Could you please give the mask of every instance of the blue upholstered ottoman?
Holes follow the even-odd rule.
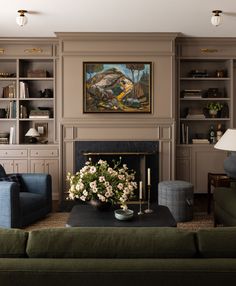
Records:
[[[163,181],[159,183],[158,188],[158,203],[161,205],[167,206],[171,212],[177,222],[190,221],[193,217],[193,186],[191,183],[184,181],[177,180],[173,181]]]

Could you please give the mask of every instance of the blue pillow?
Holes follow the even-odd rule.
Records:
[[[0,177],[0,181],[14,182],[18,184],[20,188],[20,192],[21,190],[21,184],[20,175],[18,174],[11,174],[9,175],[5,175],[5,177]]]
[[[0,163],[0,178],[7,176],[6,175],[6,173],[4,168]]]

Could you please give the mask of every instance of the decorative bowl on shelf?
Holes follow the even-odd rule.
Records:
[[[134,214],[134,211],[129,209],[125,210],[121,209],[118,209],[114,211],[115,217],[116,219],[121,220],[128,220],[132,218]]]

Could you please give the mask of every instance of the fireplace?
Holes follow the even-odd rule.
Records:
[[[75,160],[74,164],[75,168],[75,172],[80,170],[84,165],[86,161],[90,158],[94,162],[98,161],[99,159],[106,160],[112,167],[113,165],[112,161],[114,160],[118,161],[120,156],[123,164],[127,164],[128,168],[133,169],[136,173],[135,180],[137,183],[142,180],[144,188],[144,199],[147,199],[147,169],[150,168],[151,170],[151,202],[157,201],[158,195],[159,167],[159,146],[158,141],[75,141]],[[134,200],[138,198],[138,189],[135,194]]]

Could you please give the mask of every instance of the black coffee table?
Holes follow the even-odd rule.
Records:
[[[137,214],[139,210],[139,205],[135,204],[129,205],[129,209],[134,210],[134,215],[132,219],[124,221],[117,220],[114,215],[114,209],[107,211],[100,211],[96,209],[90,205],[84,204],[79,204],[74,206],[67,221],[66,226],[69,227],[175,227],[177,226],[176,222],[169,209],[165,206],[162,206],[157,204],[152,204],[150,208],[155,212],[141,215]],[[142,207],[143,211],[146,207],[146,204]]]

